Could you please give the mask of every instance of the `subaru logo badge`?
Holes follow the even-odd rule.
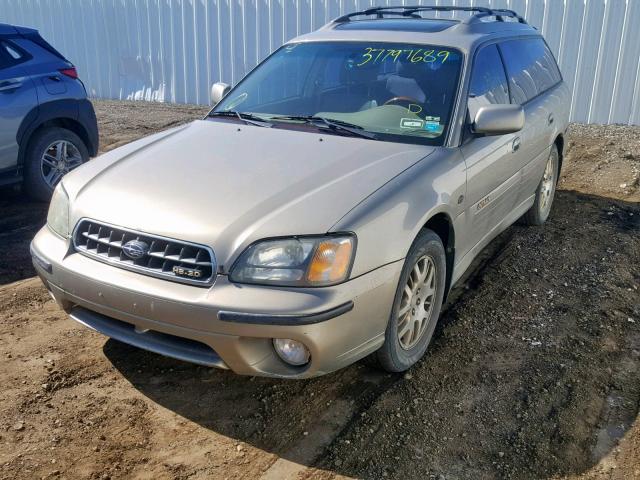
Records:
[[[143,241],[137,240],[131,240],[124,244],[122,248],[123,252],[131,259],[136,260],[141,258],[146,255],[149,249],[149,245]]]

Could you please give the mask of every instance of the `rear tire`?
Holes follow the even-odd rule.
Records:
[[[25,154],[24,167],[25,173],[24,184],[27,194],[36,200],[48,202],[56,185],[64,175],[89,159],[88,149],[80,137],[72,131],[58,127],[49,127],[38,130],[30,140]]]
[[[423,357],[430,342],[438,320],[444,295],[446,274],[446,259],[444,247],[439,236],[431,230],[423,229],[414,242],[406,258],[400,277],[391,314],[385,334],[385,341],[381,348],[375,353],[373,361],[388,372],[401,372],[408,369]]]
[[[541,225],[546,221],[549,216],[554,198],[558,178],[559,166],[559,154],[556,145],[552,145],[543,176],[537,188],[534,203],[530,209],[524,214],[521,220],[526,225]]]

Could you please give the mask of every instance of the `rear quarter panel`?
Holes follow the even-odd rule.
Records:
[[[546,100],[549,110],[553,112],[555,120],[553,126],[549,132],[549,145],[551,145],[559,135],[565,136],[564,147],[565,149],[567,144],[566,134],[569,124],[571,104],[571,91],[568,85],[563,81],[556,87],[550,91]],[[565,152],[559,152],[562,154]]]

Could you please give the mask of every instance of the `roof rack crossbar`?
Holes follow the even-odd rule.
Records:
[[[477,22],[484,18],[492,16],[496,18],[497,21],[504,21],[504,17],[508,17],[516,19],[518,23],[527,24],[526,20],[516,12],[512,10],[508,9],[490,9],[490,12],[481,12],[474,15],[464,22],[468,24]]]
[[[510,17],[515,19],[520,23],[526,24],[527,22],[513,10],[505,9],[493,9],[476,6],[472,7],[444,6],[389,6],[385,7],[376,7],[343,15],[334,20],[331,24],[339,24],[348,22],[355,17],[375,15],[376,19],[382,19],[386,16],[398,16],[423,19],[418,13],[427,11],[444,12],[453,12],[458,11],[475,13],[462,23],[468,24],[477,22],[486,17],[495,17],[497,21],[504,21],[504,17]]]

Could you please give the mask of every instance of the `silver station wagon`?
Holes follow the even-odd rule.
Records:
[[[213,109],[204,119],[141,139],[96,158],[65,176],[54,192],[46,225],[36,236],[31,246],[35,268],[54,298],[73,319],[114,339],[167,356],[248,375],[300,378],[326,374],[368,356],[389,372],[405,371],[423,356],[432,337],[444,299],[479,252],[497,235],[517,220],[540,226],[549,214],[563,157],[570,96],[555,59],[539,32],[513,11],[478,7],[379,7],[346,15],[311,33],[295,38],[277,50],[234,87],[218,83],[212,87]],[[435,18],[459,9],[468,13],[462,20]]]

